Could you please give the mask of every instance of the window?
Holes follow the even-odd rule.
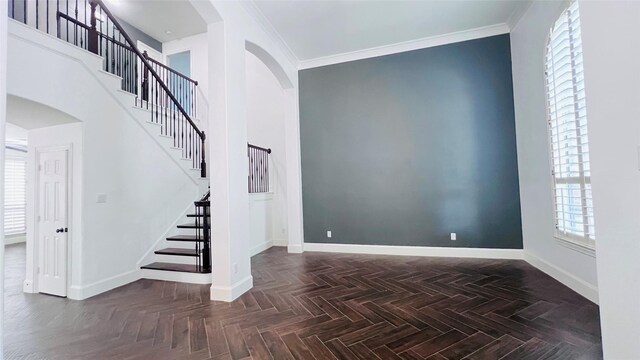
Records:
[[[574,0],[556,22],[551,30],[546,51],[546,82],[548,117],[554,194],[556,237],[593,248],[595,244],[595,233],[590,174],[589,146],[588,137],[581,36],[578,2]]]
[[[5,192],[4,215],[4,235],[24,234],[26,231],[26,159],[22,158],[7,157],[5,160]]]

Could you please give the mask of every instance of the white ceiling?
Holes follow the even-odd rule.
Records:
[[[193,35],[199,34],[207,31],[207,27],[204,21],[193,7],[188,0],[106,0],[107,7],[119,18],[141,30],[150,36],[161,42],[165,42],[182,38]]]
[[[25,135],[17,129],[22,129],[29,130],[39,128],[71,123],[80,121],[58,110],[39,103],[12,95],[7,95],[7,111],[6,116],[7,122],[16,126],[11,128],[12,132],[7,134],[7,139],[9,136],[19,139]]]
[[[525,0],[489,0],[409,1],[364,1],[342,0],[306,1],[296,0],[254,0],[255,4],[297,57],[301,61],[366,49],[493,25],[507,23],[511,17],[523,12],[531,1]]]

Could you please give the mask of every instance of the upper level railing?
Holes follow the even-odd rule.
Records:
[[[248,193],[262,193],[270,191],[269,164],[269,157],[271,153],[271,149],[264,148],[250,144],[248,144],[248,157],[249,163],[248,186]]]
[[[9,17],[41,30],[98,55],[104,59],[104,70],[122,78],[121,89],[136,95],[136,105],[149,110],[152,122],[160,125],[161,134],[172,139],[174,147],[182,150],[182,157],[192,161],[193,169],[200,169],[201,177],[206,177],[205,144],[206,134],[198,128],[194,121],[196,114],[197,82],[151,58],[140,50],[115,17],[101,0],[8,0]]]

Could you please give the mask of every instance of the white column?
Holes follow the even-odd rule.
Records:
[[[640,43],[637,38],[640,31],[640,3],[616,1],[579,1],[582,33],[586,100],[595,222],[597,273],[604,359],[640,359],[640,308],[638,301],[640,294],[640,178]]]
[[[6,112],[6,106],[7,52],[7,35],[8,9],[6,1],[0,4],[0,231],[0,324],[0,358],[4,348],[3,336],[4,312],[4,214],[4,164],[5,142]]]
[[[209,128],[206,133],[209,144],[209,155],[207,159],[211,190],[212,258],[212,275],[211,300],[232,301],[254,286],[251,272],[249,234],[249,215],[247,181],[248,174],[245,75],[245,55],[243,34],[227,22],[218,22],[208,25],[209,60],[210,108]]]
[[[297,80],[296,78],[293,88],[284,90],[285,98],[285,120],[286,174],[287,200],[288,253],[302,253],[304,249],[302,198],[301,162],[300,145],[299,113],[298,106],[298,89]]]

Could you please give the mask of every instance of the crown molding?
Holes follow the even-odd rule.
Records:
[[[514,30],[520,21],[533,4],[533,1],[527,1],[525,5],[520,7],[514,11],[506,22],[506,23],[510,30]]]
[[[258,7],[253,0],[248,1],[241,1],[239,2],[250,16],[262,27],[265,32],[274,42],[280,46],[284,54],[295,68],[299,68],[300,61],[295,54],[263,13]]]
[[[330,65],[352,61],[382,56],[420,49],[465,41],[509,33],[509,27],[504,23],[494,25],[467,30],[434,36],[387,45],[360,50],[333,55],[300,61],[299,69],[301,70]]]

